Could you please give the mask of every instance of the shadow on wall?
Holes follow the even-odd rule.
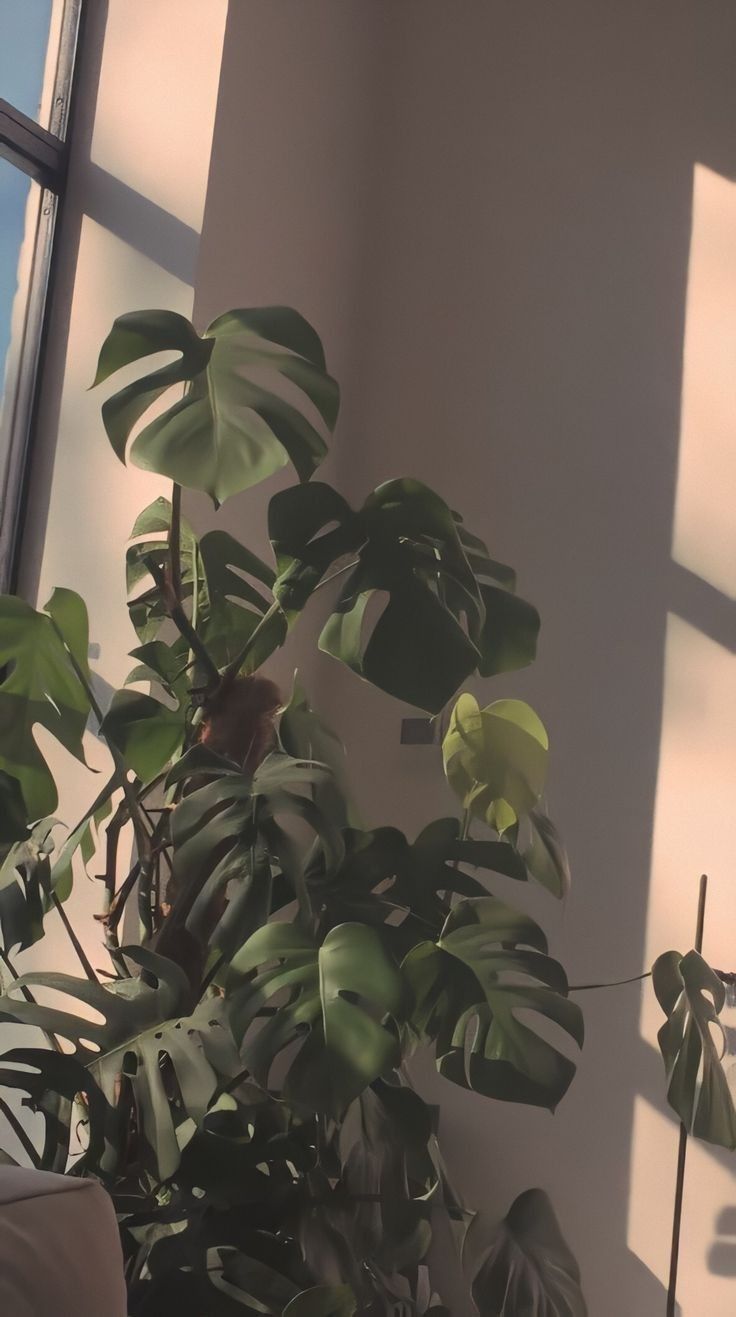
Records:
[[[577,883],[554,942],[575,981],[636,974],[643,958],[661,712],[666,615],[681,608],[709,633],[733,638],[733,607],[671,561],[673,508],[677,476],[684,314],[695,162],[732,177],[736,168],[733,0],[571,0],[450,6],[443,0],[322,0],[319,8],[252,2],[231,5],[197,288],[199,323],[231,304],[293,302],[320,327],[345,399],[331,475],[355,499],[380,480],[409,472],[438,485],[498,556],[517,565],[523,591],[540,605],[545,627],[537,668],[494,689],[529,696],[548,723],[555,752],[552,806],[570,842]],[[633,1102],[657,1060],[639,1039],[639,992],[624,988],[619,994],[587,993],[588,1040],[579,1079],[552,1123],[541,1113],[508,1111],[439,1084],[447,1161],[470,1201],[497,1211],[529,1183],[550,1189],[581,1264],[595,1317],[646,1316],[664,1309],[663,1287],[627,1245]],[[325,661],[308,675],[312,691],[359,758],[356,781],[366,817],[411,828],[448,809],[431,753],[398,747],[400,714]],[[657,1271],[665,1276],[677,1137],[673,1122],[671,1163],[658,1167]],[[234,530],[253,523],[254,501],[243,498],[224,512]]]

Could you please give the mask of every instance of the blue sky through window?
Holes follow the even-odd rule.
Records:
[[[0,0],[0,96],[30,117],[38,119],[43,84],[53,0]],[[26,203],[31,183],[27,176],[5,160],[0,159],[0,399],[3,391],[6,354],[9,346],[12,308],[17,286],[18,263],[24,232]]]

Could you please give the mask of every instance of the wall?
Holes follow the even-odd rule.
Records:
[[[554,753],[549,805],[568,838],[576,883],[564,911],[537,904],[574,984],[636,975],[661,950],[691,943],[699,868],[712,872],[705,954],[729,968],[735,912],[731,878],[729,769],[734,749],[734,591],[731,531],[734,484],[728,363],[736,300],[713,250],[733,247],[735,9],[723,0],[580,0],[448,3],[444,0],[233,0],[230,6],[195,305],[201,325],[231,304],[294,303],[319,327],[344,394],[342,420],[327,474],[355,499],[381,479],[407,472],[437,484],[500,558],[512,562],[545,620],[539,662],[531,672],[486,686],[486,698],[515,692],[533,701],[549,726]],[[585,994],[588,1035],[578,1081],[556,1116],[498,1107],[425,1076],[443,1105],[443,1140],[451,1172],[474,1204],[502,1213],[515,1193],[534,1183],[549,1188],[582,1267],[592,1317],[646,1317],[664,1309],[677,1129],[665,1105],[651,992],[635,986]],[[399,746],[401,709],[323,659],[306,672],[312,690],[356,755],[356,782],[367,818],[413,828],[449,808],[433,751]],[[734,1308],[732,1163],[706,1149],[693,1149],[689,1161],[680,1297],[685,1317],[728,1317]],[[264,536],[260,498],[242,497],[220,515],[256,548]],[[303,647],[296,637],[292,652],[274,666],[282,680]],[[694,177],[697,181],[690,287],[688,283]]]

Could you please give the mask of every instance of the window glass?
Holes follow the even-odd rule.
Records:
[[[25,284],[24,251],[27,259],[26,231],[28,222],[35,231],[33,207],[28,205],[31,194],[36,202],[38,189],[29,177],[0,157],[0,400],[5,393],[6,367],[13,323],[23,319],[23,308],[15,304],[20,282]],[[2,405],[0,401],[0,433],[2,430]],[[33,231],[29,236],[32,244],[34,235]]]
[[[9,102],[28,116],[41,122],[47,55],[54,4],[53,0],[0,0],[0,98]],[[48,109],[44,106],[44,118],[48,119]]]

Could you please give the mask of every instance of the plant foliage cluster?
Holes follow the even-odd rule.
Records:
[[[531,1189],[492,1227],[465,1208],[452,1190],[439,1152],[436,1113],[414,1088],[407,1065],[417,1048],[430,1049],[445,1080],[493,1099],[555,1109],[571,1083],[583,1037],[582,1014],[537,922],[499,896],[512,883],[536,882],[561,899],[570,879],[557,831],[541,807],[549,751],[545,728],[528,704],[503,697],[482,708],[462,684],[522,667],[534,658],[539,618],[515,590],[515,578],[440,495],[415,479],[391,480],[353,509],[332,487],[313,478],[338,417],[338,391],[313,328],[288,308],[228,312],[199,336],[185,318],[162,310],[121,316],[102,347],[96,383],[165,350],[174,361],[139,375],[103,403],[103,424],[117,457],[172,479],[172,499],[159,498],[138,516],[126,555],[128,610],[137,638],[129,680],[103,711],[95,698],[85,604],[71,589],[57,589],[41,612],[16,597],[0,598],[0,947],[7,980],[0,1007],[4,1036],[20,1040],[0,1058],[1,1110],[25,1158],[44,1168],[97,1178],[111,1192],[121,1225],[131,1317],[262,1313],[301,1317],[447,1313],[432,1278],[432,1231],[444,1215],[464,1250],[469,1293],[481,1315],[578,1317],[585,1312],[579,1273],[543,1191]],[[330,606],[318,647],[388,694],[448,720],[442,760],[458,809],[409,838],[394,827],[361,827],[345,791],[342,748],[297,686],[274,724],[275,690],[261,670],[323,587]],[[655,989],[669,1017],[661,1036],[673,1105],[694,1132],[734,1146],[736,1121],[710,1033],[721,984],[698,957],[670,954],[655,967]],[[273,560],[267,563],[222,528],[197,536],[181,514],[182,489],[205,491],[217,506],[289,463],[298,482],[270,498],[268,520]],[[33,732],[39,725],[82,762],[87,725],[110,749],[110,774],[76,827],[63,834],[54,816],[58,788]],[[96,969],[65,915],[72,880],[99,853],[102,857],[100,926],[108,964]],[[49,911],[61,918],[79,956],[81,975],[16,972],[14,958],[42,938]],[[44,1118],[40,1147],[18,1115],[20,1101]],[[148,409],[176,385],[176,399],[150,419]],[[138,936],[122,939],[125,912]]]

